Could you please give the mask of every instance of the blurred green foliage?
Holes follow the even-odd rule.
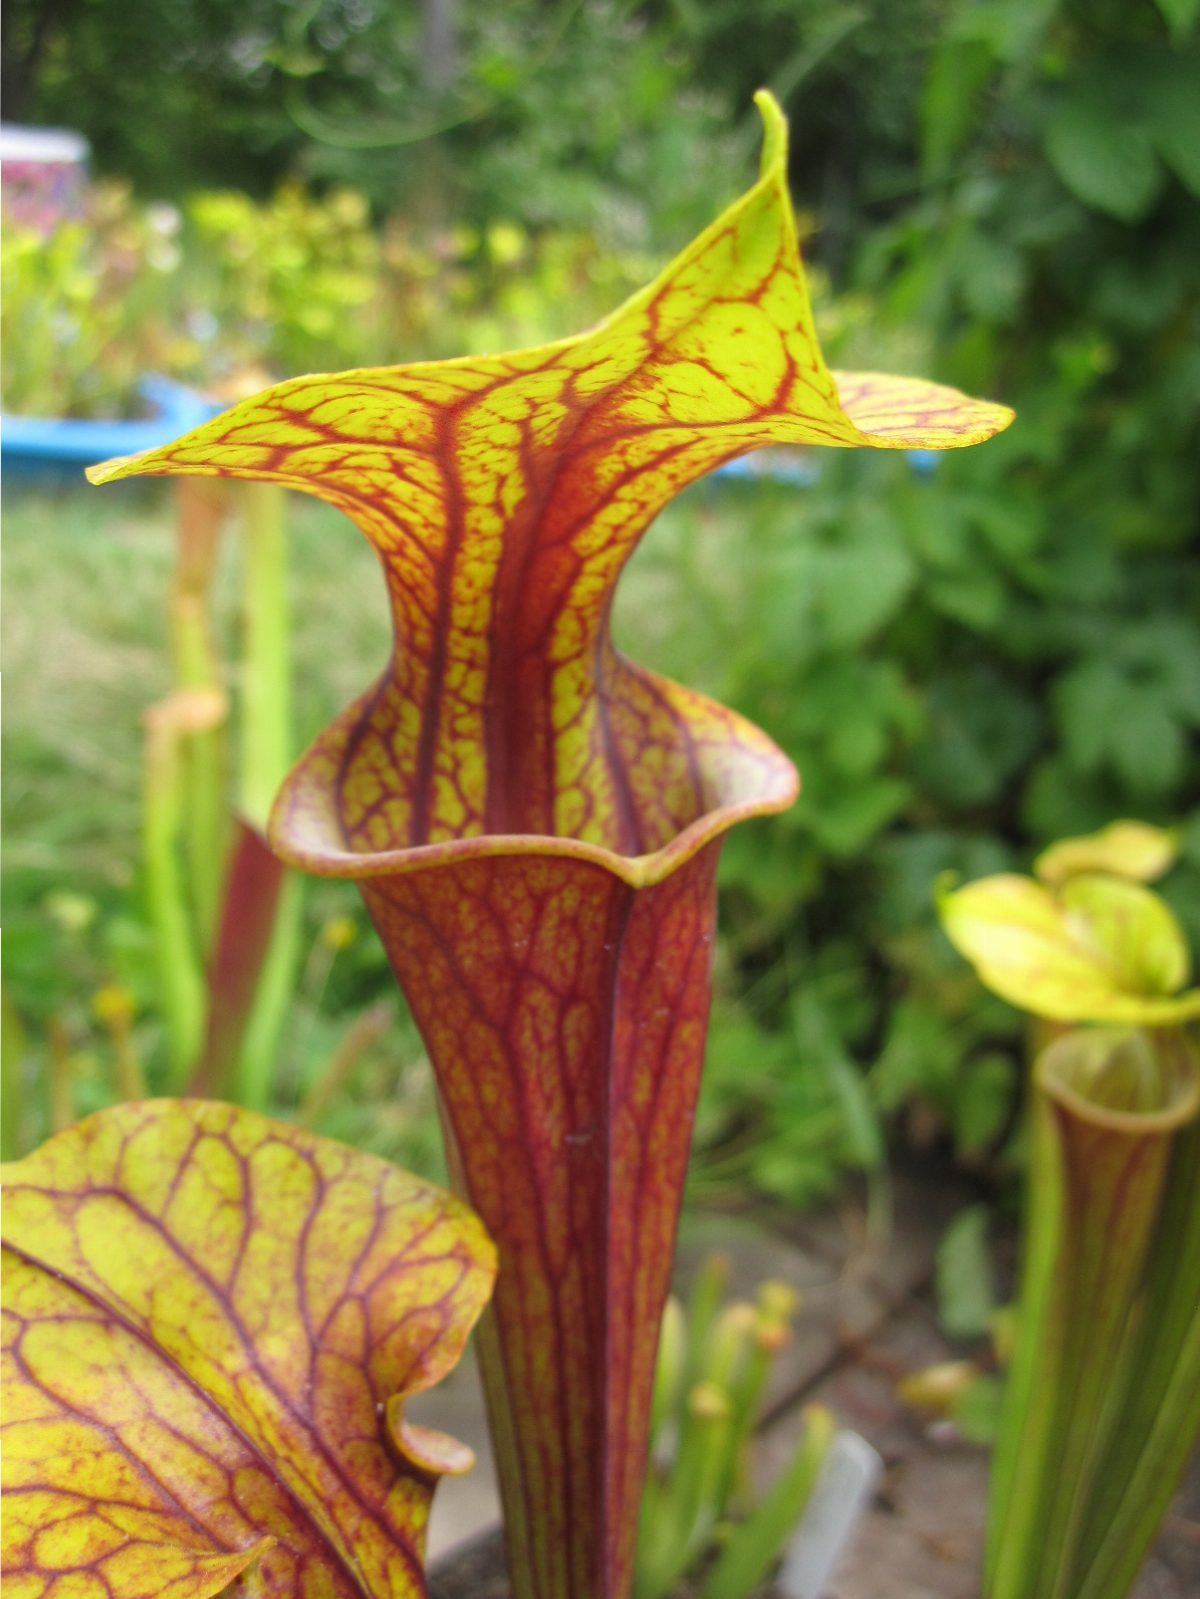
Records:
[[[369,365],[535,342],[568,330],[562,307],[571,306],[581,321],[595,320],[654,270],[651,261],[635,252],[607,253],[584,231],[531,232],[513,221],[421,231],[397,215],[378,228],[360,191],[340,186],[320,194],[288,181],[262,202],[236,190],[199,191],[176,205],[136,200],[128,184],[109,182],[89,190],[84,215],[64,221],[50,233],[8,218],[1,239],[7,358],[1,378],[4,409],[22,415],[125,416],[137,414],[139,377],[153,371],[219,394],[239,392],[297,372]]]
[[[175,565],[173,496],[154,484],[147,494],[108,498],[89,490],[15,495],[6,511],[6,573],[21,601],[7,607],[6,663],[12,670],[4,743],[11,776],[4,790],[6,937],[5,1148],[24,1153],[47,1135],[55,1085],[62,1104],[76,1116],[96,1110],[120,1097],[113,1041],[93,1003],[98,992],[116,985],[128,999],[133,1047],[151,1093],[166,1092],[170,1077],[160,975],[141,847],[144,712],[171,688],[169,596]],[[432,1176],[443,1172],[430,1073],[416,1029],[404,1012],[367,1027],[394,986],[352,884],[308,884],[295,999],[283,1030],[270,1097],[274,1110]],[[369,547],[327,509],[301,502],[289,519],[298,736],[307,743],[378,667],[386,647],[387,621]],[[239,528],[226,534],[217,575],[217,644],[225,685],[238,705],[243,685],[231,671],[241,616]]]
[[[806,792],[787,818],[734,834],[727,847],[719,991],[698,1135],[697,1188],[747,1183],[791,1204],[825,1193],[845,1166],[878,1172],[890,1127],[978,1167],[1009,1159],[1020,1088],[1018,1017],[979,992],[936,928],[930,885],[947,868],[971,878],[1027,862],[1040,845],[1126,815],[1182,826],[1182,858],[1163,888],[1196,940],[1200,931],[1200,634],[1196,540],[1200,485],[1200,120],[1198,0],[827,0],[459,7],[453,52],[439,61],[425,11],[346,0],[290,6],[271,0],[196,8],[154,0],[133,20],[76,0],[33,50],[33,6],[7,8],[31,111],[82,125],[104,164],[179,205],[178,228],[126,197],[119,225],[142,241],[134,280],[88,262],[104,227],[55,236],[61,260],[21,258],[5,272],[11,294],[9,378],[26,395],[71,392],[96,409],[94,381],[116,339],[106,314],[154,330],[135,360],[209,382],[253,366],[279,373],[511,344],[575,330],[614,304],[742,182],[754,148],[748,91],[769,82],[791,114],[796,198],[811,214],[820,318],[834,364],[917,370],[1015,405],[1019,422],[986,448],[945,457],[928,473],[898,458],[826,455],[812,485],[702,483],[669,510],[633,565],[616,620],[630,653],[725,700],[760,722],[798,759]],[[78,325],[55,368],[43,333],[46,315]],[[375,977],[366,969],[336,1004],[367,1004]],[[330,713],[365,681],[349,660]],[[106,286],[87,312],[86,271]]]
[[[718,146],[726,119],[723,97],[701,92],[675,7],[602,0],[514,0],[502,7],[442,0],[405,5],[388,0],[217,0],[198,8],[186,0],[148,0],[125,10],[91,0],[14,0],[5,17],[5,98],[8,118],[75,125],[89,134],[101,171],[133,178],[142,191],[160,199],[236,181],[261,198],[284,176],[355,184],[380,212],[402,211],[426,221],[465,216],[474,226],[520,213],[532,225],[594,226],[596,201],[629,213],[619,225],[637,232],[671,218],[686,232],[707,198],[708,173],[693,160],[698,140]]]
[[[792,109],[800,203],[819,207],[840,262],[861,233],[872,200],[905,184],[924,59],[945,16],[945,0],[511,0],[499,7],[476,0],[236,0],[146,0],[125,10],[94,0],[11,0],[4,13],[4,90],[7,118],[79,126],[91,139],[100,171],[133,179],[143,194],[174,199],[230,181],[263,198],[285,176],[356,186],[380,215],[400,211],[422,222],[464,217],[473,227],[519,215],[529,227],[599,228],[617,249],[681,243],[709,218],[713,162],[733,170],[758,144],[751,93],[767,83]]]
[[[891,461],[861,461],[828,472],[794,511],[807,536],[764,544],[759,599],[720,621],[745,641],[742,652],[714,651],[729,673],[718,691],[763,720],[800,761],[807,796],[770,834],[747,830],[731,842],[727,868],[734,931],[750,964],[778,974],[771,950],[814,946],[781,996],[765,976],[756,991],[779,1048],[799,991],[826,1016],[826,1048],[808,1051],[799,1079],[781,1070],[764,1102],[779,1157],[757,1173],[783,1194],[804,1193],[822,1174],[820,1151],[797,1171],[783,1155],[814,1105],[837,1112],[837,1084],[819,1064],[840,1050],[866,1063],[869,1098],[882,1115],[906,1105],[915,1132],[941,1132],[972,1158],[996,1146],[1009,1125],[1015,1088],[1016,1018],[967,996],[928,911],[928,880],[940,864],[971,876],[1028,860],[1031,846],[1129,814],[1164,823],[1188,816],[1200,774],[1200,572],[1195,561],[1200,501],[1200,108],[1196,5],[1058,0],[981,0],[948,7],[925,71],[915,197],[861,242],[856,283],[877,309],[876,338],[890,327],[925,329],[936,375],[1015,405],[1018,424],[984,449],[946,457],[924,482]],[[1191,810],[1183,860],[1164,890],[1195,938],[1200,916],[1200,814]],[[722,1068],[719,1028],[708,1090],[732,1128],[761,1114],[759,1087]],[[856,1158],[846,1112],[836,1156]]]
[[[178,267],[175,213],[160,207],[167,229],[157,228],[150,209],[132,207],[127,190],[114,185],[91,192],[84,216],[66,221],[49,234],[6,218],[0,244],[6,357],[1,380],[5,411],[28,415],[127,416],[136,402],[137,383],[142,374],[176,365],[163,343],[169,280]]]
[[[699,1265],[686,1305],[672,1295],[664,1307],[656,1366],[649,1441],[650,1467],[640,1513],[632,1590],[635,1599],[747,1599],[761,1592],[761,1581],[776,1564],[806,1510],[835,1435],[836,1421],[826,1405],[809,1405],[795,1450],[765,1495],[755,1492],[749,1460],[774,1365],[791,1341],[799,1299],[793,1288],[778,1279],[761,1283],[754,1301],[727,1298],[730,1257],[715,1254]]]

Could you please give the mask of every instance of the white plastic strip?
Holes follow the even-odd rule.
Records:
[[[789,1545],[775,1585],[782,1599],[820,1599],[863,1514],[869,1507],[884,1464],[876,1450],[858,1434],[844,1430],[835,1436],[804,1514]]]

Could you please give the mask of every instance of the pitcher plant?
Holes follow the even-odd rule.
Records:
[[[647,287],[589,333],[514,353],[291,379],[238,405],[169,446],[93,470],[95,483],[141,474],[221,476],[283,484],[343,509],[377,550],[393,613],[395,648],[381,676],[319,739],[287,779],[274,808],[269,837],[282,858],[313,873],[357,880],[433,1060],[453,1177],[499,1247],[499,1286],[481,1330],[480,1353],[502,1486],[512,1580],[519,1599],[625,1599],[644,1477],[658,1329],[667,1287],[709,1014],[717,855],[732,825],[791,805],[799,782],[789,758],[740,715],[622,658],[608,632],[619,574],[657,512],[687,484],[744,452],[768,445],[943,449],[978,444],[1009,424],[1012,412],[926,381],[828,369],[815,333],[787,186],[786,122],[773,98],[761,93],[765,140],[760,179]]]

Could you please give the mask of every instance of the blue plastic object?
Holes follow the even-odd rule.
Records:
[[[799,486],[809,486],[821,475],[819,467],[814,457],[792,449],[775,447],[753,452],[746,456],[736,458],[716,469],[714,477],[737,478],[749,480],[765,480]]]
[[[48,419],[7,416],[0,419],[0,455],[5,473],[18,478],[36,476],[70,477],[74,469],[166,444],[225,409],[199,392],[165,377],[150,374],[139,383],[139,393],[152,410],[149,418],[132,420],[106,420]],[[784,449],[766,449],[724,464],[712,475],[717,478],[775,481],[800,486],[811,485],[821,475],[816,459],[801,452]],[[938,457],[931,451],[909,451],[907,457],[914,471],[924,476],[936,469]]]
[[[768,481],[796,486],[810,486],[820,479],[821,468],[817,457],[791,448],[769,447],[738,458],[719,467],[712,474],[713,479],[739,479],[753,481]],[[941,458],[937,452],[925,450],[911,450],[904,453],[911,470],[920,477],[928,477],[937,470]]]
[[[70,470],[166,444],[185,431],[211,418],[223,409],[201,393],[161,376],[148,376],[139,383],[139,393],[151,410],[150,417],[132,420],[47,419],[5,415],[0,421],[0,458],[5,472],[18,477],[34,475],[70,475]]]

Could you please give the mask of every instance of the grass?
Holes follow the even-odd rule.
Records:
[[[172,490],[154,483],[112,490],[14,496],[6,515],[6,571],[8,595],[5,659],[8,675],[6,741],[11,775],[4,794],[9,871],[45,875],[49,884],[67,878],[85,892],[130,887],[137,853],[142,715],[170,687],[166,607],[173,561]],[[384,597],[371,551],[331,509],[299,499],[290,502],[291,574],[298,732],[305,744],[378,670],[386,656],[388,629]],[[219,627],[227,651],[237,626],[234,574],[237,530],[234,523],[226,534],[221,573]]]
[[[26,1148],[46,1133],[51,1036],[59,1037],[69,1068],[74,1111],[84,1114],[112,1097],[111,1047],[90,1006],[97,989],[115,982],[133,991],[140,1011],[136,1039],[154,1089],[162,1046],[139,878],[143,713],[170,690],[167,609],[174,557],[173,486],[146,483],[106,492],[85,488],[11,493],[6,510],[6,782],[3,795],[8,1003],[19,1024],[26,1104],[8,1112],[20,1123],[15,1145]],[[388,613],[372,552],[336,512],[295,498],[288,507],[298,751],[379,671],[388,647]],[[308,887],[305,960],[275,1089],[279,1108],[294,1113],[323,1072],[331,1068],[356,1017],[393,989],[352,884],[314,883]],[[411,1024],[403,1017],[364,1048],[342,1096],[321,1116],[321,1127],[435,1173],[439,1162],[430,1088],[421,1073],[422,1050]],[[232,519],[224,539],[218,585],[218,626],[223,658],[231,659],[237,628],[237,521]],[[329,927],[351,928],[348,946],[334,953]]]

